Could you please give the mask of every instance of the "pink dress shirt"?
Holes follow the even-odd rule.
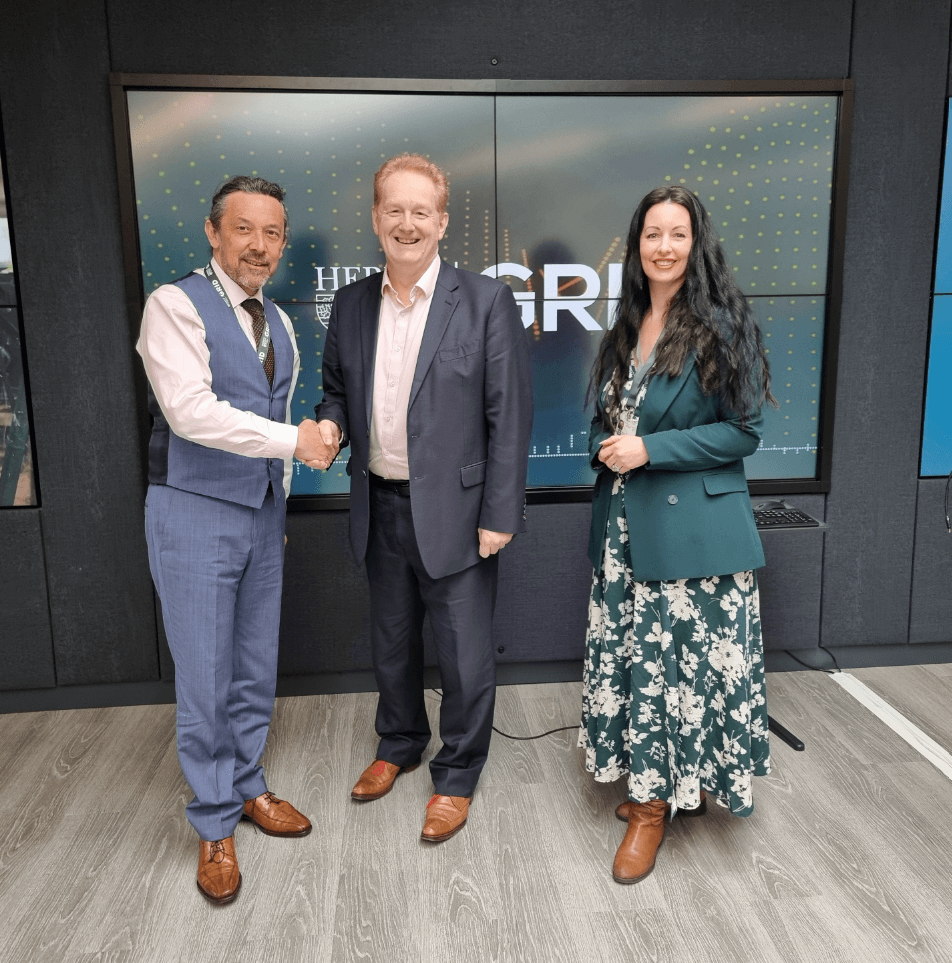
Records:
[[[410,394],[420,347],[440,267],[440,259],[438,253],[412,290],[409,305],[401,304],[384,268],[375,360],[369,457],[369,467],[373,473],[386,478],[405,480],[409,478],[407,443],[407,414]]]

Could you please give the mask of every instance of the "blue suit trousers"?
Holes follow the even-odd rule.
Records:
[[[267,791],[259,760],[264,750],[274,703],[284,553],[285,499],[269,492],[260,510],[158,484],[151,486],[146,499],[146,532],[151,572],[161,601],[165,628],[174,662],[177,706],[177,746],[181,769],[195,797],[187,806],[187,817],[203,840],[216,840],[231,836],[242,815],[243,802]]]

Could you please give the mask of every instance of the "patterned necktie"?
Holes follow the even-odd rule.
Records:
[[[265,317],[263,305],[256,298],[249,298],[242,302],[241,306],[252,316],[253,335],[256,348],[260,343],[265,324]],[[273,341],[269,345],[267,355],[263,366],[270,385],[273,386],[274,368],[274,352]]]

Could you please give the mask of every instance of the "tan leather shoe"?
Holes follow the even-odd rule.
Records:
[[[700,816],[705,814],[707,810],[707,804],[706,793],[702,790],[700,793],[700,802],[698,807],[690,809],[679,809],[676,813],[676,817],[682,816],[688,818]],[[616,806],[615,814],[618,819],[626,822],[628,821],[631,808],[637,804],[631,801],[626,801]]]
[[[225,904],[233,900],[237,894],[242,882],[234,846],[234,836],[216,841],[200,841],[199,862],[197,876],[197,886],[204,896],[214,904]]]
[[[633,803],[630,810],[627,829],[623,840],[617,851],[613,866],[613,877],[617,882],[626,884],[638,882],[650,874],[654,867],[657,852],[663,839],[665,823],[670,808],[664,800],[650,800],[644,803]]]
[[[466,823],[470,801],[470,797],[463,797],[434,794],[427,805],[426,816],[421,835],[422,840],[435,843],[445,841],[457,833]]]
[[[267,835],[279,837],[303,837],[310,833],[312,828],[310,821],[288,802],[280,799],[269,791],[261,795],[245,802],[242,818],[250,820]]]
[[[370,801],[378,799],[385,795],[392,789],[394,782],[399,774],[412,772],[419,767],[419,762],[403,767],[381,760],[376,760],[363,772],[351,792],[351,797],[358,801]]]

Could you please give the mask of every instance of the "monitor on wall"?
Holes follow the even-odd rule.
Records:
[[[321,396],[321,357],[331,301],[338,287],[383,268],[383,255],[371,226],[373,175],[385,158],[407,151],[426,155],[450,175],[449,224],[440,254],[461,268],[501,278],[512,286],[530,347],[536,415],[529,458],[529,501],[589,498],[594,476],[586,453],[591,413],[585,406],[586,387],[600,339],[614,319],[629,221],[640,198],[656,185],[677,184],[696,192],[712,216],[732,265],[763,329],[779,410],[766,409],[763,443],[746,464],[753,493],[828,491],[851,89],[849,81],[700,83],[686,86],[652,83],[342,80],[114,75],[112,79],[131,304],[140,306],[153,289],[207,263],[209,252],[202,225],[217,186],[234,174],[258,174],[285,187],[292,235],[281,265],[264,292],[290,314],[303,363],[293,402],[295,420],[311,415]],[[345,450],[325,474],[295,462],[291,505],[336,508],[349,489]]]
[[[944,167],[943,172],[934,273],[930,341],[921,448],[920,477],[946,476],[952,471],[952,380],[949,375],[952,358],[952,153],[948,139],[952,134],[952,101],[948,108]]]

